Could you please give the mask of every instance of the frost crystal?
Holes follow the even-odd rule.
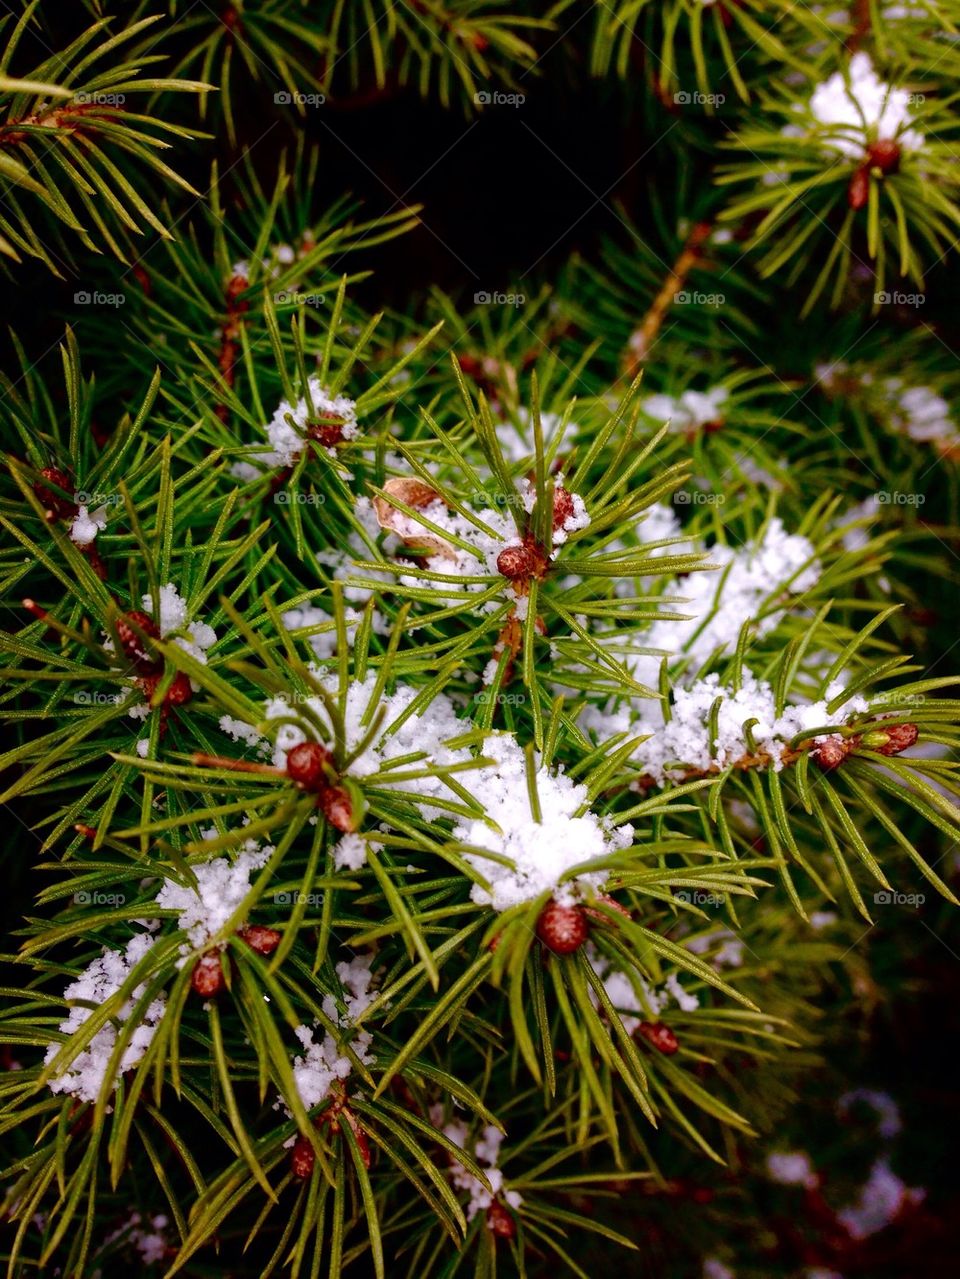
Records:
[[[138,934],[129,941],[124,951],[104,950],[64,992],[65,1000],[84,1000],[95,1007],[74,1006],[58,1028],[65,1035],[71,1035],[83,1026],[93,1011],[119,991],[133,969],[155,943],[149,934]],[[96,1102],[107,1079],[108,1064],[117,1042],[118,1031],[114,1021],[109,1021],[97,1031],[90,1043],[60,1074],[53,1077],[49,1083],[52,1093],[69,1093],[82,1101]],[[136,1066],[143,1058],[165,1011],[166,999],[162,992],[149,1005],[120,1058],[118,1069],[110,1084],[115,1087],[117,1077]],[[145,985],[141,984],[134,988],[113,1019],[123,1024],[131,1015],[137,1002],[145,991]],[[48,1045],[44,1063],[49,1064],[61,1050],[62,1044],[56,1041]]]
[[[105,530],[107,523],[107,506],[102,506],[90,513],[86,506],[80,506],[74,518],[69,531],[69,536],[74,543],[81,547],[90,545],[95,539],[99,531]]]

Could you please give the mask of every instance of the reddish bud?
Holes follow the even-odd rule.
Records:
[[[342,787],[329,787],[321,792],[318,802],[326,818],[334,828],[344,833],[352,833],[356,828],[351,799],[347,790]]]
[[[524,544],[514,546],[508,546],[499,553],[497,560],[497,569],[506,578],[511,581],[519,581],[528,579],[533,575],[535,567],[535,558],[530,548]]]
[[[862,745],[885,756],[893,756],[914,745],[918,738],[919,733],[916,724],[908,724],[891,725],[887,728],[872,730],[862,736]]]
[[[897,141],[893,139],[881,139],[871,144],[867,151],[870,166],[879,169],[882,174],[886,175],[894,173],[899,169],[901,157],[901,149]]]
[[[342,441],[345,419],[338,415],[330,413],[323,416],[308,426],[307,434],[310,439],[314,440],[324,447],[330,448]]]
[[[847,201],[850,209],[856,211],[862,209],[868,201],[870,180],[869,167],[865,165],[855,171],[850,180],[847,193]]]
[[[306,1180],[311,1176],[315,1163],[315,1151],[307,1138],[299,1136],[291,1150],[291,1171],[294,1177],[300,1180]]]
[[[200,958],[195,964],[191,978],[192,989],[200,996],[204,998],[209,998],[219,994],[225,985],[225,980],[219,952],[211,951]]]
[[[507,1239],[513,1239],[516,1235],[516,1224],[513,1216],[499,1200],[494,1200],[487,1210],[486,1218],[487,1226],[495,1236]]]
[[[599,896],[598,902],[608,909],[618,913],[627,919],[631,918],[630,911],[612,897],[608,895]],[[608,924],[612,926],[614,923],[607,914],[595,907],[585,906],[584,910],[588,917],[595,922]]]
[[[551,899],[542,910],[537,922],[536,929],[537,936],[545,946],[555,954],[564,955],[573,953],[586,941],[589,930],[586,915],[579,906],[565,906]]]
[[[239,937],[258,954],[266,956],[272,954],[280,944],[282,937],[279,931],[265,926],[257,925],[249,925],[239,931]]]
[[[194,693],[188,676],[182,672],[178,672],[174,677],[168,689],[164,699],[164,704],[168,706],[175,706],[182,705],[191,700]]]
[[[74,481],[70,474],[54,466],[41,468],[40,475],[46,484],[37,481],[33,487],[34,493],[45,508],[48,520],[73,516],[78,508],[70,495],[74,490]]]
[[[151,639],[160,639],[159,629],[153,619],[142,611],[134,610],[119,617],[115,625],[122,649],[129,661],[139,670],[146,674],[155,673],[162,664],[152,652],[148,643],[142,638],[139,632]]]
[[[563,486],[557,486],[554,491],[553,506],[553,528],[555,532],[561,530],[567,521],[575,515],[575,508],[573,496]]]
[[[651,1046],[664,1055],[673,1055],[678,1051],[679,1043],[675,1033],[664,1023],[652,1023],[642,1022],[638,1027],[636,1033],[642,1036]]]
[[[298,785],[307,790],[318,791],[326,786],[325,766],[330,759],[330,752],[318,742],[304,742],[290,749],[286,754],[287,776]]]

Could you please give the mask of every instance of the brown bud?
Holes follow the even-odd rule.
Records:
[[[555,954],[564,955],[573,953],[586,941],[589,931],[587,919],[584,910],[577,906],[565,906],[551,899],[542,910],[537,922],[536,929],[537,936],[545,946]]]
[[[901,157],[901,147],[895,139],[881,139],[871,144],[867,151],[870,166],[879,169],[882,174],[886,175],[894,173],[899,169]]]
[[[287,753],[286,764],[288,777],[304,789],[311,791],[319,791],[327,785],[325,766],[331,758],[330,753],[324,746],[316,742],[304,742],[290,749]]]
[[[499,1200],[494,1200],[487,1210],[486,1218],[487,1226],[495,1236],[507,1239],[513,1239],[516,1235],[516,1224],[513,1216]]]
[[[831,736],[811,750],[812,757],[824,771],[831,771],[839,767],[851,752],[851,739],[845,739]]]
[[[225,985],[225,981],[219,952],[214,950],[202,956],[195,964],[191,978],[192,989],[200,996],[204,998],[210,998],[220,993]]]
[[[642,1022],[637,1028],[636,1033],[643,1037],[651,1046],[664,1055],[673,1055],[678,1051],[679,1043],[675,1033],[664,1023],[654,1023]]]
[[[306,1137],[299,1136],[291,1150],[291,1171],[294,1177],[300,1180],[307,1180],[313,1172],[316,1157],[314,1149]]]
[[[248,925],[239,931],[239,937],[256,952],[264,956],[272,954],[278,947],[282,939],[281,933],[274,929],[260,925]]]
[[[869,166],[865,165],[857,169],[850,178],[847,194],[848,207],[852,210],[857,211],[863,208],[868,201],[870,180],[869,171]]]
[[[525,544],[505,547],[499,554],[497,560],[497,569],[506,578],[511,581],[519,581],[528,579],[533,575],[535,567],[535,558],[530,548]]]

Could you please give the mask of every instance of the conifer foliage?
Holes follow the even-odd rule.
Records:
[[[927,901],[947,928],[960,830],[956,666],[933,612],[955,579],[959,424],[951,327],[941,317],[958,229],[955,78],[960,7],[952,2],[823,6],[747,1],[435,0],[82,5],[15,3],[0,29],[0,252],[13,306],[0,375],[3,771],[13,928],[1,1001],[4,1261],[9,1275],[107,1276],[136,1261],[158,1275],[417,1276],[633,1273],[713,1277],[742,1274],[821,1275],[918,1198],[882,1158],[799,1268],[704,1186],[766,1165],[770,1184],[820,1187],[809,1158],[777,1146],[799,1105],[794,1091],[875,989],[870,934]],[[522,104],[552,80],[606,95],[639,130],[633,158],[656,150],[658,189],[620,208],[606,240],[535,271],[525,298],[415,291],[399,307],[370,305],[430,207],[364,212],[338,180],[329,140],[307,118],[331,105],[349,114],[416,97],[472,126]],[[41,274],[76,290],[52,351],[17,326]]]

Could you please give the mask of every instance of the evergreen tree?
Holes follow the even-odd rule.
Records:
[[[2,1001],[5,1261],[8,1275],[110,1276],[135,1260],[164,1275],[406,1276],[600,1274],[740,1276],[921,1273],[869,1241],[920,1206],[921,1192],[891,1166],[902,1121],[890,1099],[857,1076],[873,1006],[904,983],[902,954],[921,906],[928,950],[951,925],[960,788],[952,620],[938,599],[955,583],[959,384],[949,309],[957,226],[956,80],[960,6],[951,0],[818,6],[783,0],[395,0],[252,0],[227,6],[29,2],[7,15],[0,36],[0,244],[12,332],[0,367],[3,771],[12,929]],[[381,289],[430,215],[395,192],[386,213],[365,213],[337,174],[336,121],[421,97],[436,120],[515,115],[535,92],[601,95],[637,163],[655,154],[657,181],[617,205],[615,233],[509,292]],[[58,348],[45,343],[36,298],[53,298]],[[835,1114],[859,1135],[837,1152]],[[442,163],[412,135],[418,165]]]

